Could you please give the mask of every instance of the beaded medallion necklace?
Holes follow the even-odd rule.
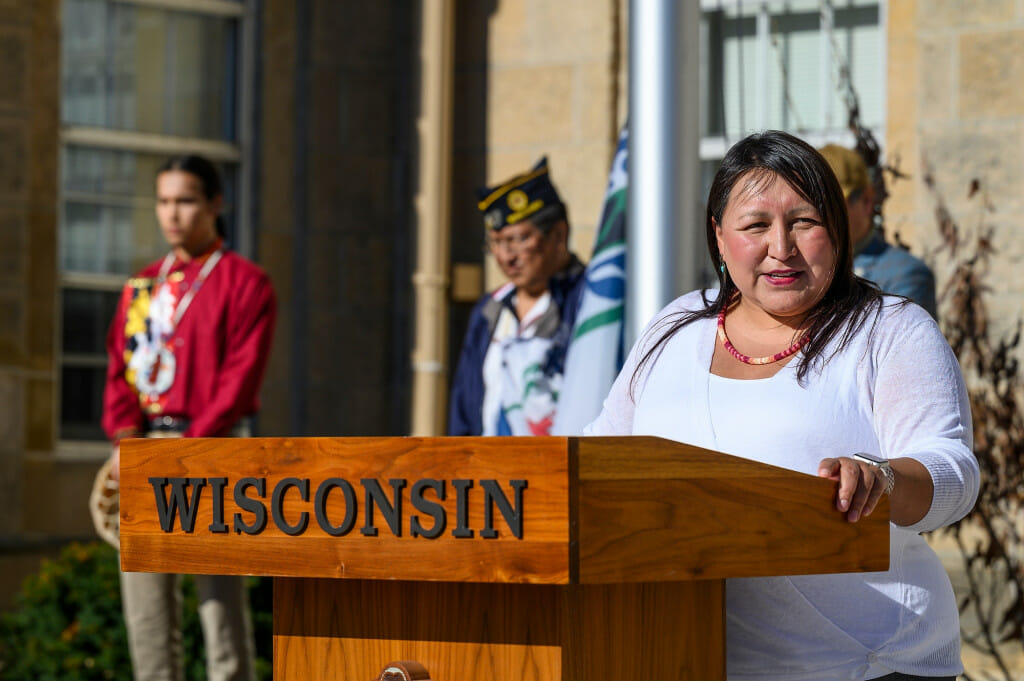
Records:
[[[757,357],[752,358],[741,353],[735,348],[728,338],[725,329],[725,321],[726,311],[734,305],[735,300],[723,308],[718,314],[717,327],[718,338],[727,352],[740,362],[750,365],[765,365],[780,361],[792,355],[801,349],[808,342],[809,337],[806,333],[788,348],[771,356]]]

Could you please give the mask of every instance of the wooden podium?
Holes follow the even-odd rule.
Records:
[[[123,570],[274,576],[274,681],[374,680],[391,661],[415,661],[424,666],[433,681],[725,679],[725,578],[880,570],[888,569],[889,531],[886,499],[871,516],[851,525],[834,507],[834,482],[657,438],[437,438],[297,438],[128,440],[121,444],[121,553]]]

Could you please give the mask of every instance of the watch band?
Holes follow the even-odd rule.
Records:
[[[852,458],[876,467],[880,469],[886,481],[885,493],[891,497],[895,484],[895,474],[888,460],[878,456],[864,452],[853,453]]]

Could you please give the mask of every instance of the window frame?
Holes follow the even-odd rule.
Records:
[[[740,0],[701,0],[701,41],[708,40],[704,15],[713,11],[756,7],[757,47],[759,53],[756,100],[760,104],[757,110],[757,121],[747,127],[751,130],[764,129],[767,119],[765,86],[771,47],[771,14],[789,6],[787,0],[757,0],[751,3]],[[819,0],[819,8],[822,16],[819,21],[821,46],[823,56],[821,63],[823,87],[819,93],[822,109],[832,121],[842,113],[834,111],[832,94],[836,89],[836,72],[834,66],[834,42],[830,37],[835,9],[833,0]],[[832,127],[798,131],[801,138],[816,147],[831,143],[853,147],[857,141],[843,119]],[[721,135],[703,134],[707,109],[701,107],[702,133],[698,152],[701,162],[720,161],[736,139],[731,139],[727,131]],[[887,88],[887,4],[888,0],[877,0],[878,12],[878,30],[882,38],[878,86],[884,101]],[[872,131],[877,139],[884,140],[886,132],[886,113],[883,108],[881,124]],[[704,78],[707,71],[702,65],[700,77]],[[707,49],[702,51],[702,58],[711,51]]]
[[[235,142],[66,124],[62,120],[59,136],[60,155],[63,160],[65,150],[74,147],[168,156],[189,148],[217,163],[231,164],[235,170],[237,182],[234,211],[235,227],[233,249],[251,259],[255,250],[254,208],[256,175],[254,146],[255,130],[253,115],[256,96],[256,86],[258,21],[257,0],[106,0],[110,4],[153,8],[238,20],[239,37],[236,54],[235,124],[237,132]],[[106,366],[105,354],[102,360],[89,353],[64,353],[63,332],[65,321],[64,290],[81,289],[117,293],[125,283],[125,275],[64,270],[58,254],[55,337],[56,357],[56,377],[53,407],[56,417],[53,422],[56,459],[70,461],[101,461],[109,455],[110,445],[106,440],[86,440],[61,437],[65,420],[62,409],[64,369],[69,360],[76,366]],[[58,233],[57,254],[61,252],[67,195],[63,182],[59,180],[57,194]]]

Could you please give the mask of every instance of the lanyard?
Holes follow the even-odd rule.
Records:
[[[218,263],[223,253],[223,248],[218,248],[205,262],[196,279],[176,306],[172,322],[172,330],[176,328],[202,284]],[[165,257],[160,268],[157,280],[156,290],[165,282],[171,267],[176,259],[174,253],[170,252]]]

